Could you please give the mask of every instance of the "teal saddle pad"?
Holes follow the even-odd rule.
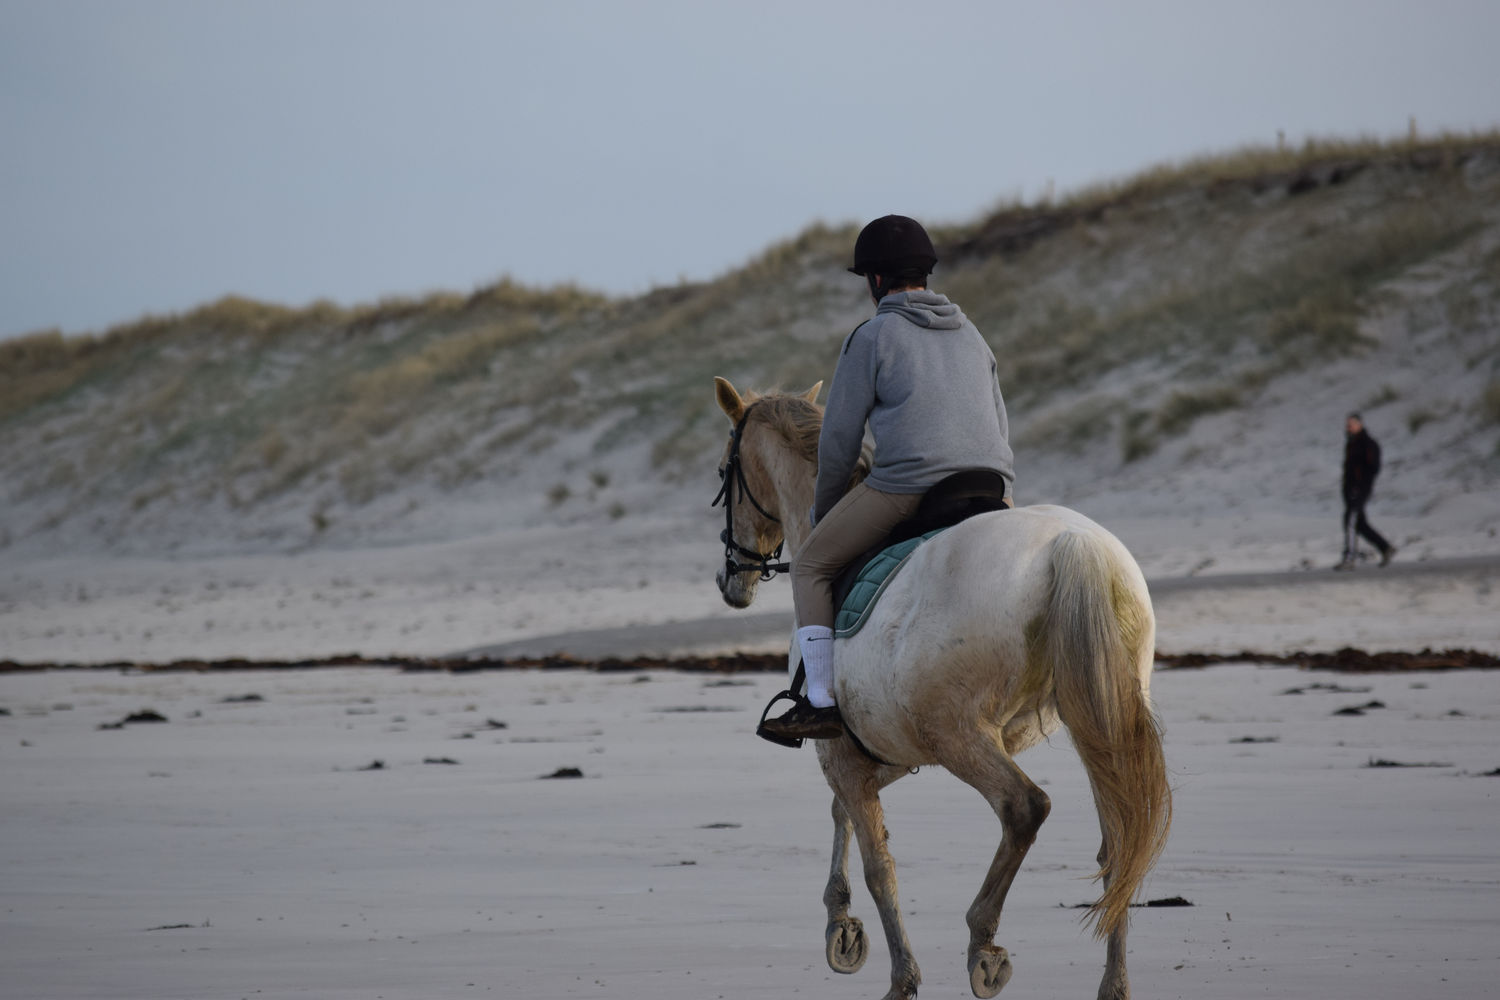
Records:
[[[854,584],[836,616],[834,629],[836,638],[845,638],[856,634],[868,619],[879,597],[901,567],[920,544],[948,528],[938,528],[921,535],[885,548],[866,564],[857,576]]]

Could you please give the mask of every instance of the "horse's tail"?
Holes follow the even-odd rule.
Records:
[[[1054,679],[1058,711],[1082,759],[1093,790],[1105,844],[1096,878],[1104,879],[1104,894],[1088,909],[1097,937],[1109,934],[1127,920],[1129,903],[1164,848],[1171,820],[1171,796],[1162,747],[1162,733],[1140,676],[1142,658],[1154,656],[1154,620],[1148,596],[1124,574],[1110,550],[1087,532],[1065,531],[1056,538],[1052,551],[1053,573],[1046,624],[1036,635]]]

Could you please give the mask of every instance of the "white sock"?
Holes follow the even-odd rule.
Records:
[[[807,679],[807,697],[813,706],[819,708],[832,707],[835,703],[832,690],[834,676],[833,665],[833,630],[824,626],[805,626],[797,630],[797,638]]]

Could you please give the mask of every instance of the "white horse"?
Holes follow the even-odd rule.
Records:
[[[1166,843],[1172,804],[1159,727],[1148,700],[1156,622],[1139,565],[1116,538],[1086,517],[1060,506],[1035,506],[974,516],[919,546],[889,584],[862,630],[835,642],[835,695],[846,722],[882,765],[845,738],[817,741],[817,756],[833,793],[834,846],[827,889],[826,960],[837,973],[854,973],[864,962],[869,945],[861,921],[849,916],[848,847],[851,832],[858,842],[867,885],[879,910],[892,962],[889,1000],[914,998],[921,978],[900,918],[893,860],[888,852],[879,790],[918,765],[941,765],[981,793],[999,817],[1004,834],[987,876],[967,913],[969,985],[981,999],[996,995],[1012,975],[1007,951],[993,943],[1007,891],[1050,808],[1049,798],[1017,765],[1012,756],[1044,739],[1060,722],[1067,726],[1090,780],[1103,835],[1098,859],[1104,891],[1086,916],[1107,943],[1106,967],[1098,995],[1103,1000],[1128,998],[1125,948],[1130,902]],[[736,429],[720,465],[729,510],[726,565],[717,582],[727,604],[746,608],[782,545],[795,554],[809,531],[822,411],[814,402],[821,383],[805,395],[741,396],[727,380],[715,379],[718,403]]]

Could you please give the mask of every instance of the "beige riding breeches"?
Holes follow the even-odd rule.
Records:
[[[922,499],[922,494],[888,494],[860,484],[853,487],[814,528],[794,557],[791,569],[793,601],[799,627],[818,625],[832,628],[836,619],[832,590],[834,579],[843,568],[865,551],[882,540],[894,526],[913,515]]]

